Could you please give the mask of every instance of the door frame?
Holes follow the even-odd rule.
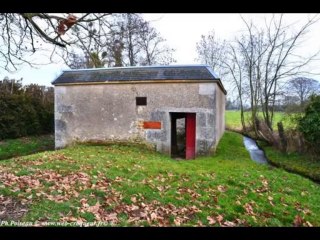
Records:
[[[185,118],[185,152],[184,159],[195,159],[196,155],[196,113],[194,112],[169,112],[170,116],[170,156],[173,157],[177,152],[177,138],[176,131],[177,133],[176,124],[176,120],[180,118]]]

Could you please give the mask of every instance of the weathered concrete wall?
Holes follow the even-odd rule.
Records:
[[[170,112],[196,112],[196,154],[205,154],[208,149],[216,144],[216,136],[217,128],[215,127],[216,119],[216,95],[218,87],[216,83],[189,83],[185,84],[177,83],[147,83],[145,84],[117,84],[83,85],[59,86],[55,86],[55,124],[56,148],[61,148],[75,141],[102,140],[145,140],[154,144],[158,150],[170,154],[170,145],[171,125]],[[161,121],[162,125],[162,129],[143,129],[142,126],[143,121]],[[147,106],[136,106],[136,97],[147,97]]]
[[[225,130],[225,101],[226,97],[225,95],[220,88],[217,88],[216,95],[217,100],[216,103],[216,119],[217,121],[215,127],[216,125],[216,143],[218,143],[223,134]]]

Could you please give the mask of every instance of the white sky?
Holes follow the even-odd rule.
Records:
[[[174,56],[177,61],[177,64],[196,64],[196,56],[196,44],[200,39],[201,35],[206,35],[209,31],[214,30],[217,37],[221,39],[232,40],[234,36],[242,30],[244,26],[239,14],[181,14],[143,14],[144,18],[149,21],[152,21],[152,25],[156,28],[167,41],[167,44],[171,47],[176,49]],[[35,83],[37,84],[50,86],[52,81],[58,76],[60,75],[61,71],[68,68],[61,62],[61,64],[53,64],[42,66],[37,69],[26,66],[14,74],[8,73],[1,69],[0,72],[0,79],[6,76],[18,79],[23,78],[23,84]],[[317,49],[320,49],[320,21],[311,28],[308,41],[302,48],[301,53],[310,52]],[[285,20],[287,19],[289,22],[302,20],[302,23],[305,22],[310,14],[285,14]],[[270,16],[270,14],[242,14],[246,18],[252,18],[256,22],[262,22],[265,15]],[[316,76],[312,78],[319,79],[320,77]]]

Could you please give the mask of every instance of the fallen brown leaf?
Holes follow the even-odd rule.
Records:
[[[225,221],[222,226],[233,227],[237,225],[233,222],[229,221]]]
[[[219,223],[219,225],[222,221],[223,220],[223,216],[222,215],[218,215],[216,218],[216,219]]]
[[[303,219],[298,215],[296,215],[294,221],[294,225],[295,227],[299,227],[303,225]]]
[[[208,216],[207,219],[208,220],[210,225],[212,225],[216,223],[216,221],[214,217]]]

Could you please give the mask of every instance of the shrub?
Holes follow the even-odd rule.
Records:
[[[310,102],[306,108],[305,113],[305,115],[299,120],[298,125],[299,131],[302,132],[304,137],[308,142],[311,146],[314,152],[320,152],[320,147],[319,149],[320,143],[320,96],[315,96],[315,95],[310,98]]]

